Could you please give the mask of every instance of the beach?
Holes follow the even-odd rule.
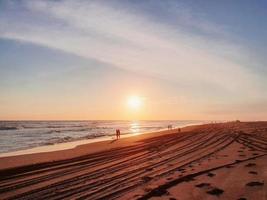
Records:
[[[252,199],[263,200],[267,199],[267,122],[238,122],[216,123],[184,127],[179,131],[175,129],[138,135],[117,140],[110,140],[80,145],[74,148],[55,151],[5,157],[0,158],[0,199],[113,199],[167,199],[171,200],[208,199]]]

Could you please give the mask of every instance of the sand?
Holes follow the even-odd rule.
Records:
[[[201,125],[184,128],[180,133],[176,130],[166,131],[136,136],[115,141],[106,141],[82,145],[72,149],[50,152],[0,158],[0,199],[135,199],[167,199],[171,200],[208,199],[252,199],[263,200],[267,199],[267,122],[231,122],[225,123]]]

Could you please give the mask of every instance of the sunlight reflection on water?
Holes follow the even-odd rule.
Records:
[[[139,135],[140,133],[140,123],[137,121],[133,121],[130,125],[130,131],[132,135]]]

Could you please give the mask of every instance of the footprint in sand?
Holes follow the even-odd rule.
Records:
[[[219,188],[216,188],[216,187],[206,192],[209,193],[207,194],[219,196],[220,195],[225,191]]]
[[[181,173],[185,173],[186,171],[186,170],[182,168],[177,170],[181,172]]]
[[[152,181],[152,177],[147,176],[143,176],[145,177],[142,177],[142,179],[145,183],[150,181],[151,179]]]
[[[165,189],[159,188],[155,190],[153,190],[151,191],[151,195],[154,196],[158,196],[159,197],[160,196],[167,195],[171,194]]]
[[[194,181],[195,179],[194,178],[189,176],[190,177],[185,177],[184,180],[186,182]]]
[[[248,173],[251,174],[256,175],[259,174],[255,171],[249,171]]]
[[[247,182],[246,186],[254,187],[255,186],[263,186],[264,184],[264,182],[253,181],[248,183]]]
[[[244,166],[246,167],[252,167],[257,165],[254,163],[249,163]]]
[[[149,168],[145,169],[145,171],[152,171],[154,169],[152,168]]]
[[[242,197],[238,199],[236,200],[248,200],[246,198]]]
[[[210,183],[202,183],[195,185],[195,187],[201,188],[210,186]]]
[[[212,173],[208,173],[207,176],[212,177],[216,175]]]
[[[168,199],[170,200],[177,200],[177,199],[172,197],[170,198]]]

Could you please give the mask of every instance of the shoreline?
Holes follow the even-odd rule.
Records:
[[[24,149],[7,152],[0,153],[0,158],[15,156],[27,155],[29,154],[44,153],[56,151],[66,150],[75,148],[81,145],[85,145],[88,144],[101,142],[114,140],[115,136],[104,136],[100,137],[87,139],[83,139],[66,142],[61,143],[57,143],[49,145],[44,145],[31,148]],[[165,129],[160,129],[156,131],[138,133],[121,135],[121,139],[131,137],[133,137],[137,135],[150,134],[156,133],[168,130],[164,128]],[[190,126],[203,125],[203,123],[193,123],[183,126],[179,127],[180,128],[184,128]],[[175,129],[176,128],[177,129],[178,127],[173,128]]]
[[[130,146],[141,140],[169,134],[176,133],[178,129],[174,129],[170,130],[165,130],[154,132],[150,132],[143,134],[137,134],[122,138],[118,140],[110,140],[110,139],[102,141],[90,142],[90,139],[86,140],[81,140],[86,143],[80,144],[76,144],[82,142],[78,140],[73,148],[57,149],[58,150],[53,149],[61,146],[64,147],[70,147],[67,143],[55,144],[54,148],[50,148],[54,145],[51,145],[45,146],[44,152],[32,152],[35,148],[20,151],[23,152],[28,151],[28,154],[11,155],[3,157],[0,157],[0,170],[30,165],[34,165],[42,163],[60,161],[95,153],[110,150],[116,148],[120,148]],[[186,126],[180,129],[186,131],[202,125],[189,125],[191,126]]]

